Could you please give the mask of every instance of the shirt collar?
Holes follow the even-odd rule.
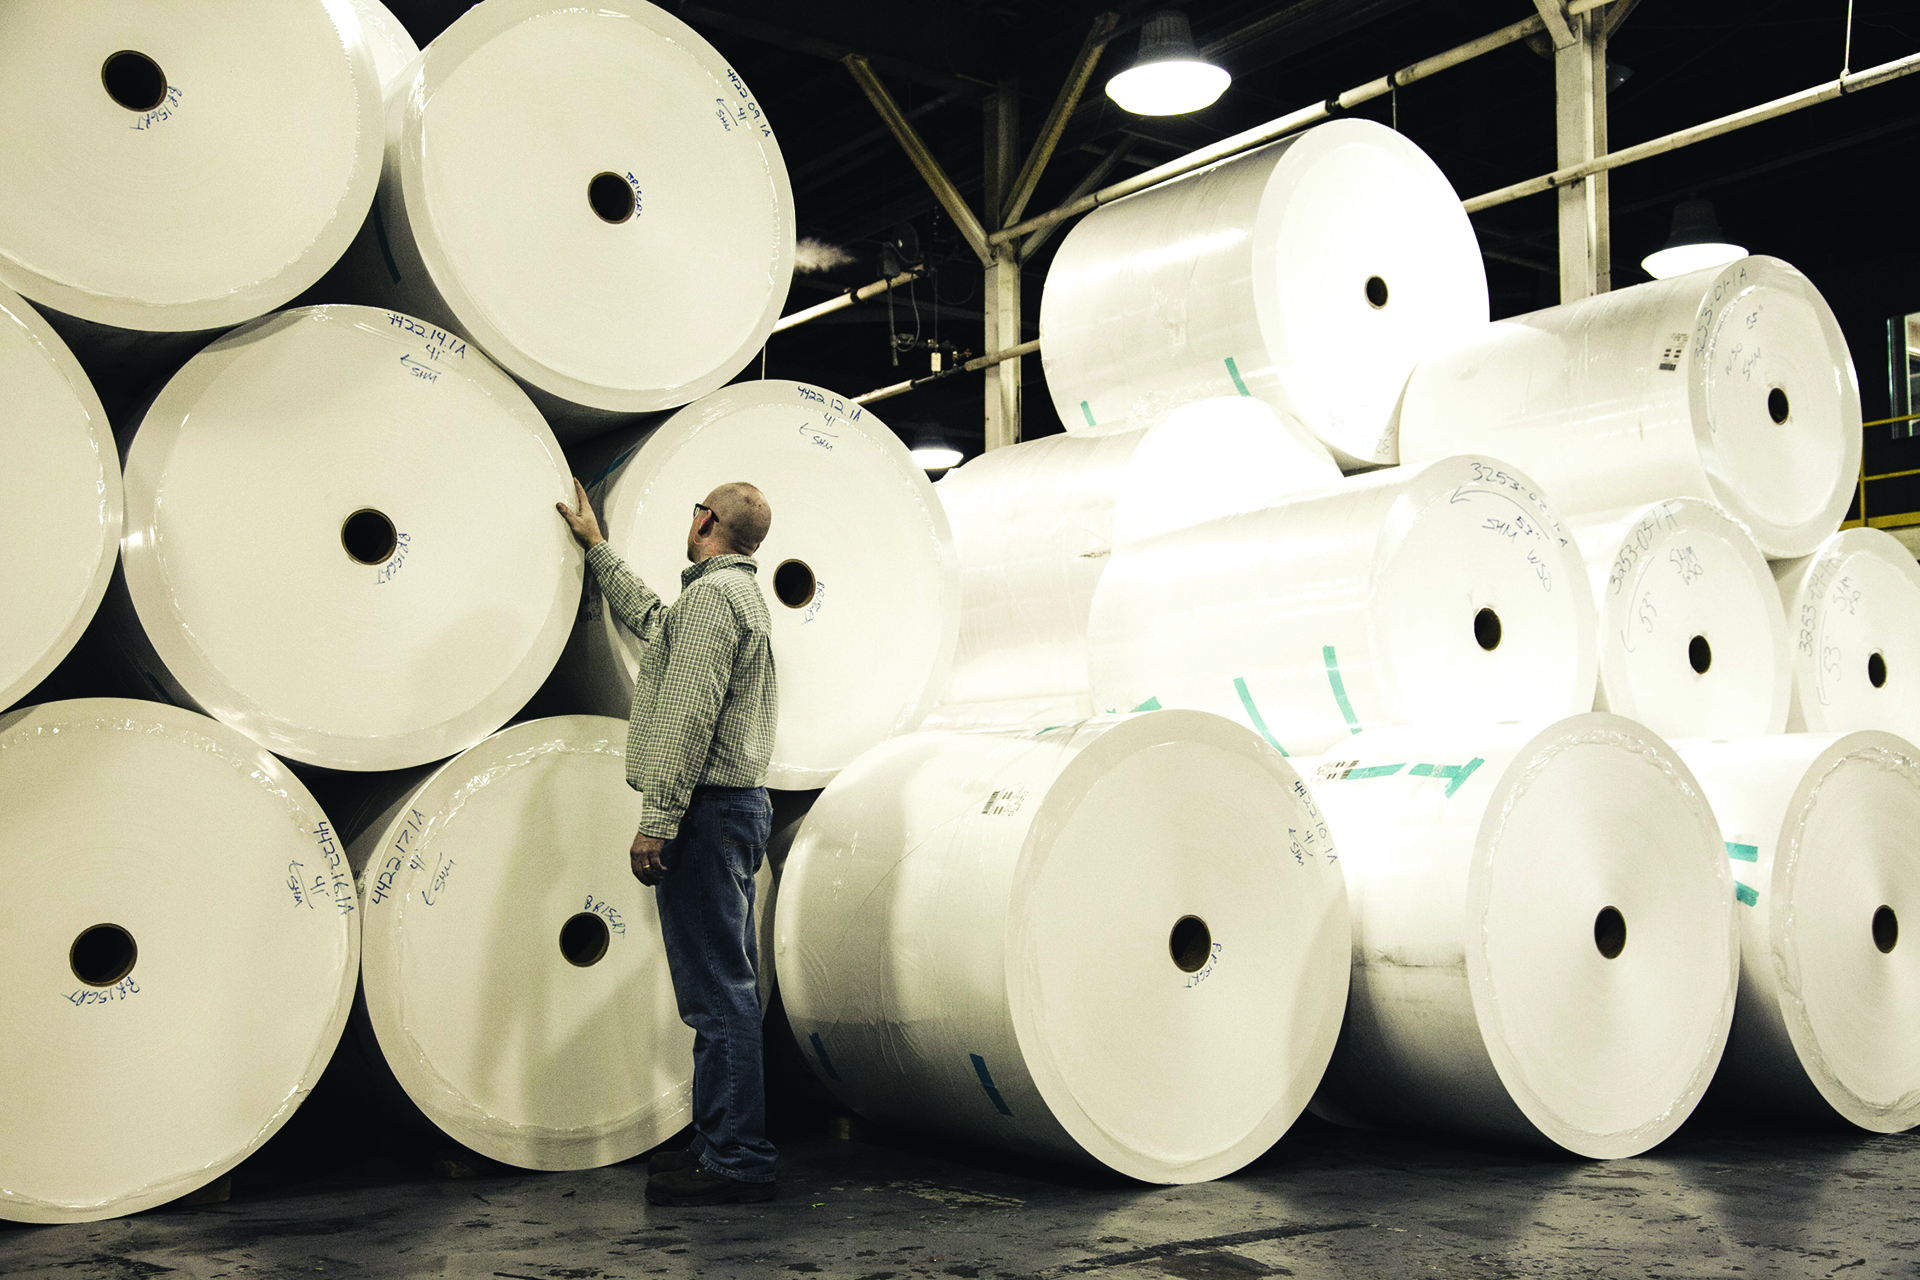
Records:
[[[711,557],[689,566],[681,572],[683,589],[699,578],[710,572],[728,568],[738,568],[757,573],[757,563],[751,556],[740,554],[724,554]]]

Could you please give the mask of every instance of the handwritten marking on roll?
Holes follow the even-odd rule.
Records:
[[[383,585],[390,582],[404,564],[410,547],[410,535],[403,532],[396,534],[396,549],[391,557],[380,566],[375,585]]]
[[[610,933],[624,935],[625,925],[619,911],[603,899],[597,899],[591,894],[587,894],[583,911],[601,916],[605,920]]]
[[[315,895],[327,893],[332,897],[340,914],[351,914],[357,906],[353,882],[343,851],[330,825],[324,820],[318,823],[313,833],[326,864],[325,872],[316,878],[314,888]]]
[[[82,988],[66,994],[64,998],[77,1008],[120,1002],[139,992],[140,988],[136,980],[129,977],[111,987],[99,989]]]
[[[146,131],[171,118],[174,110],[180,103],[182,92],[177,86],[167,84],[165,103],[144,113],[129,127],[136,131]]]
[[[634,200],[633,220],[638,220],[643,212],[642,188],[634,173],[628,171],[624,175],[633,192]]]
[[[1205,981],[1211,976],[1222,953],[1224,944],[1216,941],[1212,945],[1208,960],[1200,970],[1190,975],[1182,986],[1187,989],[1192,989]]]
[[[826,584],[821,580],[816,578],[814,586],[814,595],[802,618],[802,625],[809,623],[818,616],[822,608],[826,591]]]
[[[421,865],[410,850],[417,837],[423,834],[427,821],[425,815],[415,808],[409,808],[408,813],[390,846],[392,853],[382,862],[382,868],[375,878],[370,896],[374,906],[383,903],[394,890],[394,881],[401,869],[410,861],[414,869],[419,869]]]

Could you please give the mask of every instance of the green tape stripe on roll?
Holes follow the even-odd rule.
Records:
[[[1012,1112],[994,1083],[983,1057],[978,1054],[969,1054],[971,1061],[984,1091],[998,1112],[1004,1116],[1012,1117]]]
[[[1289,754],[1270,731],[1254,702],[1244,677],[1235,677],[1233,682],[1241,702],[1253,726],[1265,740],[1284,756]]]
[[[1347,780],[1356,780],[1390,776],[1398,773],[1405,766],[1404,762],[1390,765],[1383,765],[1352,769],[1343,776]]]
[[[1159,710],[1163,709],[1156,696],[1152,696],[1130,710],[1134,713]]]
[[[1079,404],[1088,426],[1092,426],[1096,425],[1094,417],[1090,409],[1089,401],[1082,400]]]
[[[1461,765],[1442,765],[1427,763],[1416,764],[1409,771],[1409,776],[1436,777],[1450,780],[1443,796],[1450,799],[1470,775],[1486,762],[1481,758],[1475,757]]]
[[[1240,373],[1233,358],[1228,356],[1224,362],[1225,366],[1231,377],[1233,384],[1241,396],[1250,396],[1251,394]]]
[[[1351,733],[1358,735],[1362,730],[1345,689],[1334,645],[1325,645],[1323,649],[1323,656],[1332,693]]]
[[[1757,862],[1758,858],[1757,846],[1749,844],[1730,842],[1725,842],[1725,847],[1729,858],[1750,862]]]
[[[1757,889],[1736,881],[1735,885],[1736,897],[1739,902],[1748,906],[1756,906],[1759,895]]]

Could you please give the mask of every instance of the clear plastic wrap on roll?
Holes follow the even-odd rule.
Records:
[[[1920,565],[1900,541],[1878,529],[1854,528],[1832,535],[1814,555],[1773,565],[1791,645],[1792,696],[1789,730],[1832,733],[1879,728],[1920,741]]]
[[[381,91],[373,56],[348,6],[321,0],[74,5],[66,0],[17,0],[0,8],[0,153],[7,156],[7,179],[0,187],[0,280],[45,308],[75,348],[103,369],[132,362],[148,377],[153,361],[184,355],[210,331],[250,320],[290,301],[331,267],[360,229],[374,196],[381,162]]]
[[[1338,483],[1341,472],[1310,433],[1256,399],[1237,397],[1206,400],[1172,411],[1153,424],[1114,433],[1055,435],[992,450],[955,469],[934,488],[952,524],[961,571],[964,607],[954,673],[942,702],[974,703],[1088,694],[1086,630],[1095,588],[1117,543],[1238,511],[1255,509],[1306,489]]]
[[[1738,1012],[1714,1089],[1771,1115],[1793,1112],[1820,1118],[1840,1117],[1866,1130],[1895,1133],[1920,1123],[1920,947],[1901,939],[1901,925],[1920,916],[1920,752],[1906,739],[1876,730],[1839,735],[1786,734],[1732,741],[1688,741],[1677,746],[1715,809],[1736,883],[1742,954]]]
[[[404,24],[381,0],[347,0],[360,24],[362,33],[372,57],[383,95],[390,90],[420,51]]]
[[[1060,418],[1070,432],[1147,416],[1203,397],[1239,394],[1257,396],[1306,425],[1349,467],[1395,462],[1392,412],[1414,362],[1488,321],[1488,293],[1477,241],[1455,191],[1431,159],[1403,135],[1371,121],[1352,119],[1328,123],[1095,209],[1066,235],[1045,282],[1040,314],[1046,379]]]
[[[88,625],[106,590],[116,562],[123,517],[122,477],[111,431],[91,383],[62,340],[29,304],[0,284],[0,547],[0,710],[22,698],[62,660]]]
[[[1715,818],[1695,780],[1670,746],[1625,717],[1590,713],[1550,724],[1403,728],[1368,732],[1318,760],[1299,762],[1338,839],[1353,914],[1352,983],[1345,1028],[1313,1108],[1328,1118],[1435,1130],[1565,1149],[1594,1159],[1632,1156],[1659,1144],[1687,1118],[1709,1084],[1726,1042],[1740,969],[1733,887]]]
[[[1117,552],[1098,586],[1088,623],[1093,706],[1105,710],[1176,706],[1219,712],[1250,726],[1287,754],[1314,754],[1363,729],[1390,724],[1483,722],[1590,710],[1595,686],[1597,625],[1580,553],[1549,500],[1527,477],[1490,458],[1461,457],[1347,479],[1336,488],[1128,544]]]
[[[1790,690],[1788,636],[1769,565],[1745,530],[1708,501],[1677,497],[1636,510],[1620,521],[1568,521],[1585,555],[1600,615],[1598,709],[1616,711],[1667,737],[1746,736],[1781,732],[1786,727]]]
[[[234,731],[190,711],[150,702],[87,698],[23,708],[0,717],[0,964],[8,978],[0,999],[0,1079],[6,1080],[6,1140],[0,1143],[0,1218],[37,1223],[86,1222],[133,1213],[185,1195],[226,1173],[268,1140],[304,1101],[334,1051],[353,999],[360,932],[344,846],[305,788],[279,761]]]
[[[336,280],[345,294],[421,316],[470,340],[524,384],[562,437],[579,439],[639,414],[675,408],[728,383],[761,348],[788,294],[795,241],[794,203],[782,154],[757,99],[725,59],[685,23],[644,0],[614,0],[585,7],[550,0],[486,0],[466,11],[431,43],[390,97],[380,200]]]
[[[1103,1165],[1143,1181],[1181,1184],[1227,1175],[1264,1152],[1296,1119],[1321,1076],[1337,1032],[1347,984],[1347,901],[1332,842],[1299,775],[1254,735],[1213,715],[1162,712],[1038,732],[917,733],[877,746],[830,784],[807,816],[784,869],[775,934],[782,994],[798,1047],[824,1085],[846,1105],[876,1120],[1055,1159]]]
[[[556,440],[514,381],[461,340],[402,313],[338,306],[295,309],[265,318],[213,343],[165,384],[125,444],[127,518],[121,565],[100,620],[148,686],[171,700],[202,709],[290,760],[340,770],[392,770],[444,758],[477,743],[519,711],[551,672],[577,612],[584,562],[553,506],[573,491]]]
[[[1513,462],[1544,484],[1569,517],[1609,515],[1675,496],[1709,499],[1741,523],[1769,558],[1804,556],[1840,525],[1857,481],[1861,445],[1858,384],[1845,340],[1829,306],[1803,274],[1777,258],[1752,256],[1718,268],[1633,286],[1497,323],[1422,362],[1408,382],[1398,415],[1400,458],[1409,463],[1467,451],[1483,451]]]
[[[626,722],[590,715],[524,721],[498,733],[410,786],[351,840],[350,857],[359,880],[364,922],[363,1004],[357,1005],[353,1031],[362,1050],[378,1055],[413,1105],[446,1135],[487,1157],[519,1167],[551,1170],[593,1168],[627,1159],[664,1141],[690,1120],[693,1032],[679,1019],[653,895],[632,876],[627,852],[640,819],[641,796],[625,782]]]
[[[961,588],[949,524],[930,483],[893,431],[871,413],[829,392],[797,382],[755,380],[716,391],[652,427],[608,436],[571,455],[615,550],[642,579],[670,603],[678,594],[692,507],[723,482],[748,481],[764,491],[772,510],[771,529],[757,555],[759,584],[769,607],[779,688],[779,719],[768,786],[786,789],[817,788],[875,742],[918,727],[948,677],[957,636]],[[585,605],[555,681],[565,697],[583,710],[623,717],[628,713],[641,643],[605,609],[597,584],[589,584]]]

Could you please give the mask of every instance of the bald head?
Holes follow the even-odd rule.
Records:
[[[751,555],[756,552],[767,534],[771,521],[770,506],[761,491],[749,482],[734,482],[719,486],[708,495],[704,504],[713,511],[722,537],[737,554]]]

